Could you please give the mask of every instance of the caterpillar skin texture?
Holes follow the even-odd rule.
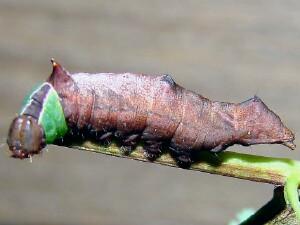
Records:
[[[46,83],[53,87],[58,94],[68,128],[68,133],[56,136],[59,138],[64,136],[74,138],[79,137],[97,139],[100,143],[109,142],[113,136],[118,139],[124,154],[129,154],[140,140],[144,144],[145,154],[149,160],[155,160],[161,153],[163,146],[167,147],[178,162],[179,166],[188,167],[193,161],[193,153],[204,150],[205,151],[219,152],[234,144],[238,144],[246,146],[257,144],[282,144],[294,150],[294,134],[283,124],[278,116],[273,112],[256,96],[244,102],[236,104],[212,101],[194,92],[187,90],[176,84],[170,75],[160,75],[150,76],[142,74],[122,73],[124,74],[104,73],[95,74],[81,73],[71,74],[53,60],[53,71]],[[45,144],[41,139],[46,131],[41,124],[25,127],[24,121],[34,121],[33,111],[19,115],[12,123],[8,137],[8,144],[15,157],[23,158],[39,152]]]

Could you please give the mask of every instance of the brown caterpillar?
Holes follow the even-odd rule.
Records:
[[[256,96],[244,102],[236,104],[212,101],[194,92],[187,90],[176,84],[170,75],[149,76],[142,74],[122,73],[124,74],[104,73],[95,74],[81,73],[71,74],[52,59],[53,71],[47,81],[32,94],[20,115],[12,123],[8,137],[8,144],[15,157],[23,158],[39,152],[47,143],[51,143],[62,137],[74,137],[92,138],[102,143],[116,136],[125,154],[130,154],[139,141],[143,142],[145,154],[149,160],[154,160],[162,153],[163,145],[168,148],[181,167],[189,167],[193,160],[193,152],[204,151],[219,152],[234,144],[238,144],[246,146],[256,144],[282,144],[294,150],[294,135],[281,121],[279,117],[274,113]],[[61,105],[67,128],[61,125],[62,121],[57,121],[60,115],[58,107]],[[54,90],[60,98],[50,98],[49,93]],[[54,135],[49,135],[51,128]],[[49,115],[45,120],[45,112]],[[57,107],[53,105],[56,100]]]

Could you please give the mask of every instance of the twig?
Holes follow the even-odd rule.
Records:
[[[274,191],[273,198],[253,215],[245,221],[239,225],[288,225],[295,225],[299,224],[297,220],[296,216],[292,209],[286,205],[284,197],[284,191],[282,186],[275,188]]]
[[[285,202],[289,204],[295,212],[298,222],[300,219],[300,205],[298,195],[298,188],[300,184],[300,162],[285,158],[277,158],[254,155],[244,154],[227,151],[215,155],[212,153],[203,151],[198,154],[199,161],[193,164],[189,169],[192,170],[242,179],[259,182],[268,183],[281,186],[285,186],[284,191]],[[104,147],[86,140],[85,142],[64,144],[64,146],[72,148],[91,152],[95,152],[113,156],[126,158],[145,162],[149,162],[144,155],[144,152],[141,146],[137,147],[130,155],[124,155],[120,149],[114,144],[107,147]],[[164,154],[152,163],[154,163],[174,167],[178,167],[173,158],[168,154]],[[277,213],[280,218],[288,212],[291,214],[290,211],[281,211],[276,213],[275,214],[275,218]],[[278,222],[268,223],[269,224],[282,224]],[[264,213],[271,213],[267,210],[263,210]],[[296,224],[294,223],[286,223],[289,224]]]
[[[215,155],[209,152],[203,152],[198,153],[199,162],[193,164],[189,169],[199,171],[242,179],[278,185],[284,185],[288,176],[293,169],[298,165],[300,169],[300,163],[291,159],[281,158],[276,158],[261,156],[245,154],[227,151]],[[89,141],[81,143],[72,143],[66,147],[68,147],[91,152],[95,152],[118,157],[127,158],[140,161],[149,162],[145,156],[142,147],[140,146],[129,155],[124,155],[115,144],[106,147],[98,145]],[[162,156],[153,162],[154,163],[174,167],[178,167],[173,158],[168,154],[163,154]]]

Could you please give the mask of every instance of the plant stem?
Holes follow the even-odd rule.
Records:
[[[204,151],[199,153],[199,162],[193,163],[189,169],[199,171],[242,179],[278,185],[284,185],[288,177],[295,169],[300,173],[300,162],[285,158],[277,158],[231,152],[227,151],[219,153],[217,155]],[[80,144],[76,143],[72,143],[66,147],[69,147],[86,151],[95,152],[113,156],[127,158],[140,161],[149,162],[145,156],[142,147],[140,146],[129,155],[124,155],[115,144],[105,147],[96,144],[89,141],[86,141]],[[174,167],[178,167],[173,158],[168,154],[164,154],[152,163],[154,163]]]
[[[291,206],[295,212],[298,221],[300,221],[300,206],[298,194],[298,189],[300,185],[300,162],[291,159],[283,158],[277,158],[237,153],[227,151],[216,154],[218,155],[205,151],[200,151],[197,157],[200,160],[194,163],[189,169],[192,170],[242,179],[259,182],[268,183],[276,185],[284,186],[284,197],[287,204],[291,205]],[[127,158],[140,161],[149,162],[144,155],[144,152],[141,146],[137,147],[130,155],[124,155],[120,149],[114,143],[107,147],[104,147],[86,140],[85,142],[79,143],[70,143],[68,144],[64,143],[64,146],[81,150],[100,153],[113,156]],[[164,154],[152,163],[154,163],[174,167],[178,167],[173,158],[168,154]]]
[[[284,191],[282,186],[277,186],[274,190],[273,198],[261,208],[253,215],[240,224],[241,225],[281,225],[286,224],[291,225],[295,225],[299,224],[296,216],[292,209],[289,207],[287,207],[284,196]]]

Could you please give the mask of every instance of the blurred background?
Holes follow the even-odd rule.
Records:
[[[117,72],[170,73],[179,84],[214,100],[237,102],[243,101],[257,94],[268,104],[297,135],[300,129],[299,115],[300,79],[300,5],[299,1],[224,1],[175,0],[89,1],[74,0],[70,1],[0,0],[0,131],[1,143],[5,143],[9,124],[20,108],[23,97],[35,85],[44,81],[51,72],[50,57],[54,58],[72,72]],[[271,198],[273,189],[271,185],[255,183],[196,172],[171,168],[53,146],[48,146],[49,151],[33,158],[32,164],[27,160],[15,160],[10,157],[5,144],[1,149],[0,160],[0,224],[72,224],[137,225],[226,224],[241,208],[248,207],[259,208]],[[299,149],[293,152],[282,146],[265,145],[250,147],[233,146],[229,150],[272,156],[300,159]]]

